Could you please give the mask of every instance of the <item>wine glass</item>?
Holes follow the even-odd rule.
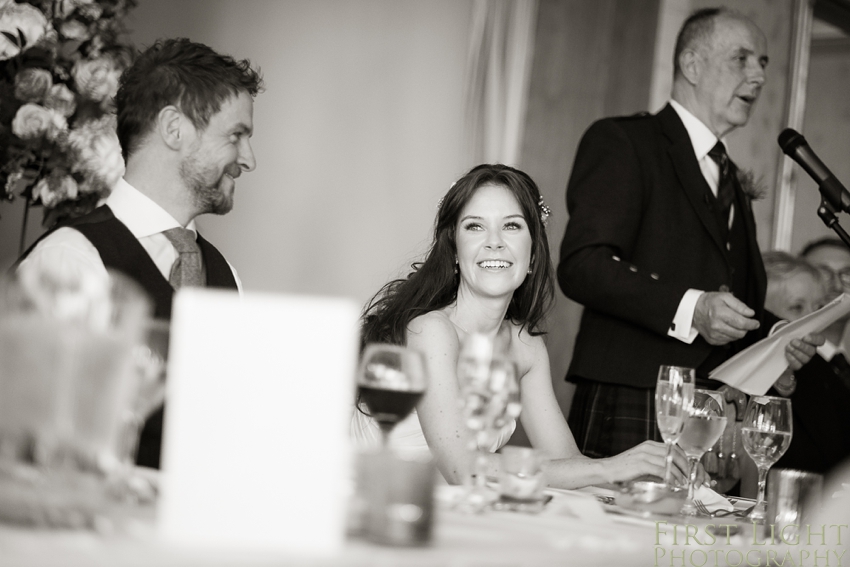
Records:
[[[497,442],[504,428],[508,426],[511,419],[517,419],[521,410],[516,366],[512,361],[500,358],[493,358],[478,372],[459,372],[462,410],[465,423],[471,434],[468,448],[473,457],[471,473],[465,480],[466,490],[459,507],[469,512],[478,512],[490,507],[499,497],[498,492],[488,487],[486,483],[490,452],[496,448]]]
[[[725,430],[727,419],[725,415],[725,403],[722,395],[716,392],[695,388],[692,402],[688,408],[688,416],[678,442],[688,458],[689,470],[688,495],[681,512],[684,516],[695,516],[699,514],[694,502],[694,491],[698,464],[703,454],[716,443]]]
[[[418,351],[398,345],[382,344],[375,343],[366,346],[358,373],[357,383],[359,399],[365,404],[372,418],[376,420],[380,427],[382,436],[382,446],[387,449],[389,442],[389,436],[396,424],[409,415],[422,396],[426,386],[425,358]]]
[[[666,455],[665,484],[672,490],[676,485],[671,477],[672,459],[672,447],[678,440],[683,430],[688,414],[688,408],[692,403],[694,394],[695,374],[693,369],[681,367],[661,365],[658,374],[655,393],[655,400],[656,416],[658,427],[667,449]]]
[[[758,502],[748,517],[754,522],[763,523],[766,515],[765,490],[767,474],[772,465],[782,456],[789,447],[793,433],[791,403],[790,399],[770,396],[753,396],[750,400],[744,415],[742,426],[743,446],[758,467]]]

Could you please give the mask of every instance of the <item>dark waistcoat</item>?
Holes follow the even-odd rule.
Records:
[[[96,248],[105,266],[122,272],[140,284],[154,301],[154,318],[170,320],[174,290],[158,269],[146,251],[126,226],[116,218],[110,208],[104,205],[81,217],[69,220],[42,236],[24,254],[17,263],[24,259],[41,240],[60,227],[71,227],[82,233]],[[137,465],[159,468],[164,408],[160,407],[147,419],[140,437],[136,458]],[[208,287],[238,289],[230,266],[218,250],[198,234],[197,241],[201,249]]]

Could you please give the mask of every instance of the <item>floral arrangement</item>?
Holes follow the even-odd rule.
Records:
[[[27,205],[45,206],[44,225],[49,227],[67,218],[78,216],[92,210],[124,173],[124,164],[115,129],[114,98],[121,72],[132,62],[132,49],[120,41],[125,30],[121,21],[137,0],[0,0],[0,199],[13,200],[17,195],[27,200]]]
[[[737,177],[743,191],[753,202],[764,198],[766,194],[766,187],[762,177],[761,176],[757,178],[752,170],[746,169],[736,169]]]

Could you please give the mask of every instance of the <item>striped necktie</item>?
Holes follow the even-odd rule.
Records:
[[[719,204],[721,217],[725,226],[728,222],[731,205],[734,199],[734,186],[732,176],[732,168],[725,147],[722,142],[718,141],[708,154],[717,163],[719,170],[719,175],[717,199]]]

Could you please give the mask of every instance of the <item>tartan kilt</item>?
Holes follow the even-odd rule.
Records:
[[[579,381],[572,402],[568,422],[580,450],[584,455],[594,458],[611,457],[639,444],[646,440],[663,441],[656,423],[654,398],[655,390],[614,384],[586,381]]]

